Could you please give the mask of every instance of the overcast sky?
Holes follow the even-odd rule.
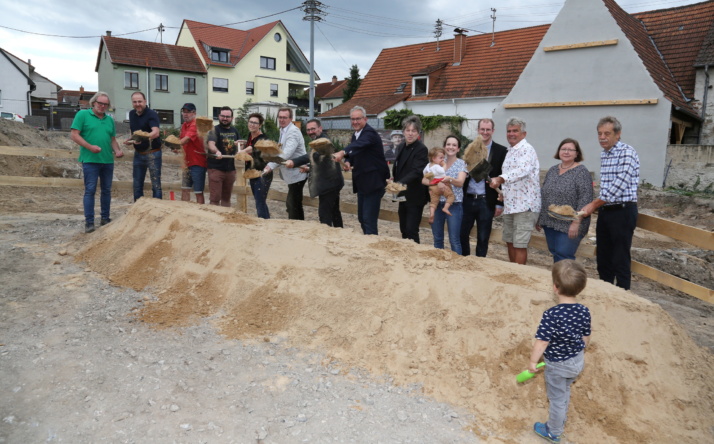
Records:
[[[310,47],[310,26],[299,8],[302,2],[287,0],[233,1],[195,0],[190,1],[126,0],[114,2],[79,0],[72,1],[0,0],[0,46],[23,60],[30,60],[38,72],[66,89],[75,90],[82,86],[88,90],[97,90],[97,76],[95,68],[100,36],[111,29],[113,36],[156,42],[160,41],[159,24],[165,25],[162,42],[174,44],[183,19],[187,19],[246,30],[276,20],[283,22],[308,59]],[[322,4],[325,15],[315,26],[315,69],[322,82],[329,81],[334,74],[341,79],[348,76],[350,65],[357,64],[363,78],[382,48],[393,47],[434,40],[435,21],[440,18],[444,23],[442,39],[452,39],[454,26],[471,29],[467,36],[492,31],[491,8],[496,8],[495,31],[552,23],[565,0],[393,0],[389,1],[365,0],[357,1],[327,0]],[[681,6],[700,2],[696,0],[620,0],[619,4],[630,13]]]

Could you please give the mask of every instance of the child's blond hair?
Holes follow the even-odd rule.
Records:
[[[429,149],[428,154],[430,162],[439,152],[446,156],[446,154],[445,149],[442,147],[433,147]]]
[[[557,262],[553,265],[552,272],[552,280],[557,289],[559,294],[565,296],[574,297],[581,293],[586,286],[587,278],[587,274],[583,266],[574,260],[566,259]]]

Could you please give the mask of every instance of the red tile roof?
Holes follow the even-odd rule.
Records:
[[[347,85],[347,80],[339,80],[334,83],[330,82],[320,83],[315,86],[315,97],[320,99],[337,98],[343,96],[343,91]]]
[[[436,42],[422,43],[400,47],[383,49],[363,80],[359,89],[351,100],[323,114],[324,118],[347,115],[350,109],[356,105],[364,106],[369,114],[377,114],[405,99],[409,101],[478,97],[504,96],[509,93],[548,29],[549,24],[534,27],[496,32],[495,45],[491,47],[492,35],[465,36],[465,47],[463,59],[459,65],[453,65],[455,39],[440,41],[438,52]],[[414,75],[430,75],[429,96],[411,96],[411,80]],[[403,93],[395,94],[402,83],[406,83]]]
[[[112,63],[125,65],[146,67],[202,73],[207,72],[194,48],[184,47],[138,40],[127,39],[107,36],[103,36],[101,42],[95,70],[98,70],[102,52],[102,46],[106,46]]]
[[[698,55],[705,45],[707,35],[714,26],[714,0],[702,3],[679,7],[646,12],[632,15],[643,22],[649,35],[653,40],[675,79],[685,95],[690,98],[694,96],[694,89],[696,72],[693,68]],[[714,47],[714,41],[709,41],[709,48]]]
[[[276,26],[281,21],[276,21],[245,31],[222,26],[214,25],[188,20],[183,20],[187,26],[196,42],[203,59],[210,65],[231,67],[236,65],[252,48],[266,36],[268,32]],[[205,46],[230,50],[230,59],[228,64],[224,63],[212,62]]]
[[[695,62],[695,66],[700,67],[707,65],[714,65],[714,22],[712,22],[712,25],[707,36],[705,38],[704,43],[699,53]]]

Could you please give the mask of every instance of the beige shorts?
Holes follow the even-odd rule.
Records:
[[[527,248],[530,240],[531,235],[540,214],[529,211],[519,213],[507,214],[502,215],[503,225],[503,233],[502,238],[505,243],[512,243],[515,248]]]

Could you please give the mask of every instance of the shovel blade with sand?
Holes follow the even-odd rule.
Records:
[[[518,383],[522,383],[527,381],[534,377],[535,373],[530,372],[529,370],[526,370],[518,374],[516,378]],[[537,369],[541,368],[545,366],[545,362],[541,362],[535,366]]]

